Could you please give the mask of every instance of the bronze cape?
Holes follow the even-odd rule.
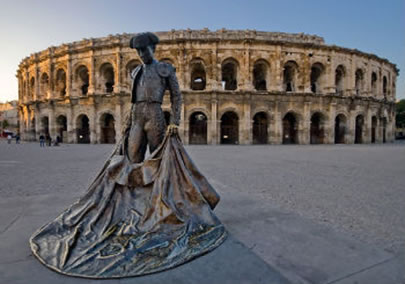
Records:
[[[129,161],[125,148],[129,126],[125,134],[84,196],[54,220],[34,233],[30,240],[31,249],[36,257],[48,267],[60,273],[75,276],[93,278],[116,278],[141,275],[157,272],[177,266],[212,250],[221,244],[226,238],[227,233],[224,227],[212,211],[219,201],[219,196],[203,175],[198,170],[186,152],[177,134],[166,134],[164,140],[149,158],[142,163],[133,163]]]

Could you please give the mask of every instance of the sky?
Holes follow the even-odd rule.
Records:
[[[238,0],[169,0],[64,0],[0,0],[0,101],[4,102],[18,98],[18,86],[15,74],[22,59],[33,53],[58,45],[92,37],[102,37],[110,34],[133,33],[145,31],[169,31],[173,29],[199,29],[208,28],[213,31],[221,28],[296,33],[316,34],[324,38],[327,44],[353,48],[385,58],[397,65],[401,72],[397,80],[397,99],[405,99],[405,0],[273,0],[252,0],[248,1]]]

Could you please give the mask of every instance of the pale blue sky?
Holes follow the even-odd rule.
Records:
[[[201,29],[206,27],[213,31],[221,28],[234,29],[254,29],[262,31],[273,31],[314,34],[324,37],[326,43],[351,48],[355,48],[365,52],[373,53],[394,63],[401,69],[397,84],[397,98],[405,98],[405,55],[405,0],[276,0],[245,1],[239,0],[226,1],[214,0],[195,1],[177,0],[117,0],[113,1],[95,0],[71,0],[67,1],[49,0],[0,0],[0,101],[17,99],[17,81],[15,77],[19,62],[26,56],[49,47],[90,37],[98,37],[125,32],[130,33],[144,31],[167,31],[173,29]]]

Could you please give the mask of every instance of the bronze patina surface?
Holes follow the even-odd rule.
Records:
[[[219,196],[206,179],[198,170],[186,152],[177,133],[177,128],[180,118],[181,95],[173,67],[169,64],[158,62],[153,58],[154,48],[158,41],[157,37],[149,32],[134,37],[131,41],[131,47],[136,48],[144,64],[133,71],[132,104],[131,112],[126,120],[122,137],[104,166],[91,185],[85,195],[54,220],[41,228],[31,236],[30,242],[33,253],[46,266],[60,273],[75,276],[94,278],[116,278],[141,275],[160,271],[174,267],[201,255],[219,246],[225,239],[227,234],[224,227],[212,211],[219,201]],[[165,134],[166,127],[161,107],[163,96],[166,89],[170,90],[172,106],[172,122]],[[144,160],[147,145],[152,153],[148,159]]]

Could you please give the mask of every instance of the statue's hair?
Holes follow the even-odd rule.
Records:
[[[154,34],[150,32],[146,32],[144,33],[140,33],[131,38],[130,43],[130,48],[140,48],[148,46],[152,46],[154,49],[159,42],[159,38]]]

